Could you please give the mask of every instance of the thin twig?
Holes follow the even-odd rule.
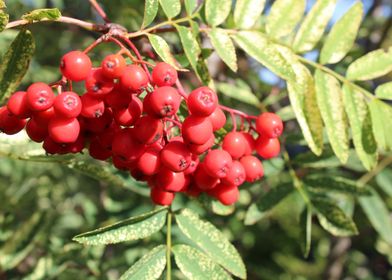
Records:
[[[91,5],[101,17],[106,23],[110,23],[111,22],[108,18],[105,12],[101,7],[96,1],[97,0],[89,0],[89,1]]]

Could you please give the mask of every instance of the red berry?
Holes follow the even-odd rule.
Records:
[[[233,161],[233,163],[227,174],[227,175],[222,181],[228,184],[239,186],[245,182],[246,176],[245,170],[241,163],[238,161]]]
[[[7,107],[3,106],[4,107],[0,107],[0,131],[6,134],[11,135],[15,134],[19,132],[25,127],[26,121],[27,120],[21,119],[13,115],[8,111]]]
[[[39,143],[44,141],[48,135],[48,128],[46,125],[42,125],[37,122],[35,118],[33,118],[29,120],[26,125],[26,132],[27,134],[30,138],[32,140]]]
[[[113,123],[113,118],[112,113],[110,109],[106,109],[103,114],[102,116],[95,118],[82,118],[84,126],[83,125],[84,129],[90,132],[96,133],[100,133],[104,131],[110,127]]]
[[[214,188],[220,183],[220,179],[210,176],[206,171],[205,165],[202,163],[200,163],[194,174],[194,181],[197,187],[201,190],[209,190]]]
[[[112,160],[112,164],[113,162],[114,167],[120,170],[128,170],[128,162],[121,156],[119,156],[113,155]]]
[[[188,108],[192,115],[203,117],[206,117],[212,114],[216,109],[218,105],[218,98],[215,92],[211,89],[207,87],[201,87],[191,92],[188,98],[187,102]]]
[[[109,79],[106,76],[105,77],[101,68],[95,68],[97,69],[92,69],[85,81],[85,87],[87,91],[87,95],[88,94],[92,95],[98,98],[102,98],[112,91],[114,87],[114,83],[113,80]]]
[[[242,132],[243,135],[246,141],[245,150],[244,156],[245,155],[251,155],[255,149],[255,141],[253,137],[250,133],[246,132]]]
[[[136,138],[139,142],[147,144],[151,144],[157,141],[162,138],[163,132],[163,124],[161,120],[146,115],[146,116],[141,117],[136,123],[134,129]]]
[[[120,109],[127,108],[129,105],[133,97],[132,94],[129,93],[121,90],[116,87],[113,90],[105,96],[105,104],[113,109]]]
[[[152,201],[156,204],[164,206],[170,205],[174,199],[175,195],[174,193],[161,190],[158,188],[155,187],[151,189],[151,193],[150,194]]]
[[[171,141],[162,149],[161,154],[161,160],[164,165],[172,171],[177,172],[183,171],[188,168],[192,160],[191,153],[187,147],[183,142],[177,141]]]
[[[97,118],[101,117],[104,113],[105,109],[105,105],[103,101],[92,96],[88,94],[85,94],[81,96],[82,107],[81,114],[81,115],[87,118]]]
[[[240,162],[243,166],[245,170],[246,176],[246,181],[248,182],[252,182],[260,178],[264,175],[264,172],[263,167],[261,161],[257,158],[253,156],[245,156],[240,159]]]
[[[212,125],[208,118],[199,117],[191,115],[184,120],[182,127],[182,133],[185,141],[189,144],[196,144],[200,145],[206,143],[210,139],[213,134],[213,130]]]
[[[70,143],[66,144],[65,149],[66,153],[81,153],[85,146],[85,139],[83,135],[79,135],[79,136],[75,142]]]
[[[154,68],[152,72],[152,79],[153,83],[159,87],[167,86],[171,86],[175,84],[178,78],[178,75],[176,69],[170,65],[166,63],[162,62],[159,62]]]
[[[64,148],[63,147],[64,144],[56,143],[53,139],[48,136],[45,139],[42,146],[46,153],[51,154],[64,154],[65,152]]]
[[[91,71],[92,65],[90,58],[85,54],[79,51],[71,51],[63,56],[60,65],[60,69],[63,75],[68,79],[75,81],[80,81],[85,80]]]
[[[197,184],[191,183],[186,190],[187,191],[185,191],[188,196],[192,197],[196,197],[200,196],[200,195],[202,192],[203,191],[199,189],[196,185]]]
[[[55,114],[54,109],[55,108],[51,107],[50,108],[44,111],[41,111],[33,112],[33,116],[31,117],[40,125],[47,126],[49,122],[54,116]]]
[[[49,135],[55,142],[60,143],[71,143],[76,141],[79,135],[80,130],[80,126],[79,121],[75,118],[70,118],[54,117],[49,123],[48,129]]]
[[[21,118],[26,118],[30,117],[31,113],[31,111],[28,105],[27,98],[27,92],[22,91],[18,91],[18,92],[13,93],[9,99],[7,105],[8,110],[14,115]]]
[[[238,201],[239,196],[239,192],[238,188],[234,185],[227,184],[225,183],[221,183],[212,190],[208,192],[211,195],[218,199],[222,204],[227,205],[231,205]]]
[[[117,79],[121,77],[125,70],[126,66],[126,62],[122,55],[116,54],[112,54],[105,57],[101,65],[103,73],[106,77],[113,79]]]
[[[80,98],[76,93],[72,92],[63,92],[55,98],[54,105],[53,105],[56,115],[61,116],[65,118],[72,118],[77,117],[80,113],[82,109],[82,103]]]
[[[94,138],[90,143],[89,148],[89,153],[91,157],[95,159],[104,161],[110,158],[112,154],[112,152],[111,151],[106,149],[100,142],[98,138]]]
[[[188,183],[189,185],[189,180],[187,179],[185,174],[182,172],[174,172],[169,169],[165,167],[161,167],[159,171],[155,176],[155,187],[157,187],[162,190],[166,191],[177,192],[181,191]]]
[[[137,168],[146,175],[150,176],[155,174],[158,172],[161,165],[160,154],[161,149],[162,151],[162,147],[158,144],[154,144],[147,148],[138,160],[137,164]]]
[[[136,65],[130,65],[125,68],[125,69],[121,77],[120,78],[120,82],[121,86],[130,90],[139,92],[140,91],[144,90],[147,86],[149,81],[147,75],[144,70],[140,66]]]
[[[117,132],[114,136],[113,142],[112,146],[113,154],[119,157],[125,161],[133,161],[138,159],[144,151],[145,147],[143,144],[141,144],[134,138],[135,132],[132,128],[126,128]]]
[[[28,87],[27,92],[27,100],[29,108],[34,111],[42,111],[46,110],[52,106],[54,102],[55,96],[52,90],[48,85],[44,83],[38,82],[39,83],[34,83]]]
[[[232,157],[232,158],[237,159],[241,157],[245,154],[246,144],[247,146],[247,141],[241,132],[236,132],[234,131],[229,133],[224,137],[222,145],[222,148],[229,153]]]
[[[226,122],[226,117],[223,111],[218,106],[212,113],[209,117],[213,127],[213,131],[216,131],[224,127],[224,126]]]
[[[269,159],[277,156],[280,152],[280,143],[278,139],[276,138],[268,138],[261,136],[259,136],[255,143],[257,153],[262,157],[265,159]]]
[[[200,161],[198,156],[197,155],[192,155],[191,160],[191,161],[188,168],[185,171],[184,169],[184,174],[189,175],[189,174],[193,174],[196,170],[198,166]]]
[[[218,178],[222,178],[226,177],[232,165],[232,158],[229,153],[223,150],[212,150],[207,153],[207,154],[204,160],[205,168],[206,172],[211,176]]]
[[[168,117],[176,114],[179,108],[181,101],[181,97],[175,88],[165,86],[156,89],[155,91],[151,93],[148,100],[149,112],[151,112],[157,117]]]
[[[200,155],[207,151],[208,150],[213,146],[215,142],[215,138],[214,134],[212,134],[209,140],[205,143],[200,145],[194,144],[189,144],[188,146],[190,150],[193,154]]]
[[[114,117],[116,121],[119,125],[125,126],[129,126],[134,124],[141,116],[143,109],[143,105],[140,99],[135,96],[133,96],[130,102],[128,107],[123,108],[115,110],[114,111]]]
[[[283,130],[283,123],[280,117],[277,115],[273,113],[266,112],[258,116],[257,120],[256,121],[256,129],[258,133],[264,137],[271,138],[276,138],[280,136],[282,134]]]

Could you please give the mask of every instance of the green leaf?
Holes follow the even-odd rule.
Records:
[[[235,206],[233,205],[224,205],[215,199],[214,199],[207,195],[203,195],[199,197],[199,199],[205,207],[211,211],[215,214],[223,216],[227,216],[231,214],[235,211]]]
[[[288,82],[288,93],[290,101],[298,122],[301,128],[304,138],[308,144],[313,153],[317,155],[321,155],[323,148],[323,124],[317,103],[315,87],[313,77],[309,70],[304,65],[299,62],[288,48],[280,47],[279,50],[282,54],[292,66],[295,72],[296,77],[295,81]]]
[[[169,19],[176,17],[181,11],[181,1],[179,0],[159,0],[160,3],[166,15]]]
[[[254,26],[254,25],[260,17],[264,8],[265,4],[265,0],[237,0],[236,5],[234,11],[234,18],[235,26],[241,29],[248,29]]]
[[[180,213],[176,215],[176,220],[179,227],[182,232],[197,245],[210,257],[217,263],[236,276],[242,279],[246,279],[246,268],[239,254],[235,248],[215,226],[208,222],[202,220],[189,209],[183,209]]]
[[[208,34],[209,37],[211,41],[212,45],[221,59],[222,59],[231,70],[235,72],[237,71],[237,58],[234,45],[228,33],[223,29],[217,28],[213,28]]]
[[[285,36],[289,35],[295,28],[299,22],[302,18],[304,14],[306,6],[306,0],[278,0],[273,3],[270,13],[267,18],[266,26],[266,30],[269,35],[273,37],[278,39]]]
[[[383,84],[377,87],[375,92],[377,97],[383,99],[392,100],[392,82],[388,82],[388,83]]]
[[[5,4],[4,0],[0,0],[0,9],[2,9],[6,8],[6,4]]]
[[[201,50],[199,45],[196,39],[193,35],[191,31],[186,27],[177,25],[176,28],[179,34],[182,45],[185,53],[192,67],[196,72],[197,68],[197,62],[199,57],[201,53]]]
[[[386,51],[381,49],[370,52],[354,61],[348,68],[346,77],[350,80],[361,80],[359,81],[375,79],[382,76],[392,71],[392,46]]]
[[[207,22],[210,25],[214,27],[219,25],[225,21],[225,20],[228,16],[230,12],[232,4],[232,0],[206,0],[205,5],[205,14]]]
[[[382,238],[387,242],[392,245],[392,223],[388,209],[384,202],[377,192],[373,190],[372,192],[372,196],[368,197],[363,197],[359,198],[359,202],[362,208],[369,220],[372,225]]]
[[[392,179],[392,170],[390,169],[385,169],[379,173],[376,177],[376,181],[379,187],[386,193],[391,197],[392,197],[392,183],[391,185]]]
[[[332,176],[328,175],[314,174],[316,175],[311,175],[304,178],[303,179],[304,184],[309,188],[314,191],[331,192],[335,191],[352,195],[371,195],[369,188],[359,187],[356,181],[355,181],[341,177]]]
[[[199,59],[197,65],[197,71],[196,71],[201,80],[203,84],[207,85],[211,88],[214,88],[214,82],[210,74],[205,60],[203,59]]]
[[[256,96],[250,91],[241,87],[236,86],[232,84],[224,83],[217,83],[217,87],[218,91],[229,97],[245,103],[251,105],[252,105],[258,108],[260,106],[260,102]]]
[[[355,41],[360,25],[363,15],[363,5],[361,1],[357,1],[351,8],[333,27],[329,33],[323,46],[320,56],[320,62],[323,64],[332,64],[338,62],[345,57],[352,47]]]
[[[160,209],[127,219],[111,225],[88,232],[75,236],[73,240],[86,245],[96,245],[120,243],[121,242],[141,239],[149,236],[160,230],[164,225],[166,221],[167,208],[160,208]]]
[[[270,70],[280,77],[286,80],[293,80],[295,76],[293,69],[289,62],[284,58],[278,50],[276,45],[269,41],[265,35],[259,32],[255,31],[242,31],[233,35],[235,42],[248,54],[256,60],[265,66]]]
[[[300,222],[301,234],[302,238],[301,241],[301,246],[304,257],[307,258],[309,255],[311,247],[311,242],[312,222],[312,212],[310,208],[306,206],[300,215]]]
[[[321,115],[325,125],[332,148],[339,159],[343,163],[347,162],[349,154],[349,140],[347,119],[343,104],[342,93],[341,87],[339,81],[332,76],[317,69],[315,74],[316,92],[318,106],[320,109]]]
[[[159,279],[166,266],[166,245],[159,245],[150,251],[140,259],[129,269],[120,277],[120,280],[152,280]]]
[[[1,9],[0,11],[0,32],[2,32],[5,28],[9,21],[9,15],[3,11]]]
[[[312,8],[305,18],[296,35],[294,40],[293,47],[296,52],[304,52],[312,50],[318,42],[322,36],[327,25],[333,14],[337,0],[317,0],[317,1]]]
[[[184,0],[185,6],[186,11],[188,15],[192,15],[196,9],[198,5],[198,1],[196,0]]]
[[[387,120],[392,120],[392,107],[389,105],[377,99],[373,99],[369,105],[371,116],[373,131],[375,140],[380,148],[386,150],[392,150],[392,122]]]
[[[360,92],[357,92],[348,85],[344,85],[343,90],[343,102],[348,117],[352,132],[352,136],[356,152],[359,158],[366,169],[371,170],[377,163],[377,145],[372,132],[372,122],[368,106],[364,97]]]
[[[34,52],[35,48],[34,38],[31,33],[27,30],[22,30],[14,40],[2,58],[0,66],[0,104],[3,104],[6,99],[16,90],[25,74],[26,73]]]
[[[232,279],[229,274],[211,259],[198,250],[192,247],[185,245],[179,244],[181,245],[176,245],[172,248],[177,266],[178,266],[187,279],[194,280],[217,280]]]
[[[143,28],[151,24],[155,18],[157,14],[159,6],[158,0],[147,0],[145,1],[144,14],[142,26],[141,28]]]
[[[245,225],[252,225],[265,216],[266,213],[282,201],[286,197],[293,192],[294,188],[290,182],[285,184],[281,184],[274,188],[272,188],[255,203],[256,208],[257,206],[257,212],[256,209],[252,208],[250,213],[248,209],[245,219]],[[254,214],[257,213],[257,215]]]
[[[23,15],[21,18],[30,22],[45,21],[54,21],[58,20],[61,16],[61,12],[56,8],[52,8],[54,9],[40,9],[34,10]]]
[[[148,34],[148,37],[152,46],[157,53],[163,61],[171,65],[177,69],[179,69],[179,64],[176,60],[172,54],[169,46],[165,40],[161,37],[157,35],[152,34]]]
[[[357,228],[355,224],[350,217],[345,214],[343,210],[338,207],[335,203],[328,198],[317,198],[312,198],[312,203],[314,207],[317,211],[317,215],[320,223],[323,228],[332,234],[336,236],[349,236],[358,234]]]

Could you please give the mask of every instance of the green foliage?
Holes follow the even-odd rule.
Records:
[[[169,19],[176,17],[181,11],[181,5],[180,0],[159,0],[160,3],[165,13]]]
[[[170,48],[167,42],[161,37],[157,35],[152,34],[148,34],[148,38],[151,43],[151,44],[154,49],[162,59],[164,61],[171,65],[177,69],[179,69],[179,64],[175,58],[172,54],[170,50]]]
[[[237,59],[234,45],[228,33],[223,29],[218,28],[214,28],[209,32],[209,36],[212,44],[215,50],[216,50],[218,54],[227,65],[229,68],[235,72],[237,71]]]
[[[21,18],[30,22],[45,21],[51,20],[52,21],[58,20],[61,16],[61,12],[56,8],[52,9],[38,9],[25,14]]]
[[[225,21],[225,20],[228,16],[230,12],[232,4],[232,1],[228,0],[206,0],[205,7],[205,16],[207,21],[210,25],[214,27],[219,25]]]
[[[143,19],[142,28],[147,26],[151,24],[154,20],[158,12],[159,5],[158,0],[146,0],[145,3],[144,11],[144,15]]]
[[[234,9],[234,19],[236,27],[240,28],[241,29],[248,29],[254,26],[257,21],[259,18],[264,8],[265,4],[265,0],[238,0]]]

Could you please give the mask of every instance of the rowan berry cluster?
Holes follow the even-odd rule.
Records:
[[[178,85],[178,73],[171,65],[162,62],[153,67],[151,74],[136,63],[127,64],[122,54],[113,54],[106,56],[98,68],[93,68],[91,60],[85,52],[73,51],[63,55],[60,67],[64,79],[69,82],[84,82],[86,93],[79,95],[72,91],[72,87],[68,86],[68,91],[63,91],[63,87],[59,87],[57,96],[52,89],[57,86],[39,82],[31,84],[26,91],[15,92],[9,99],[7,105],[0,108],[0,130],[7,134],[14,134],[25,128],[28,135],[34,142],[43,142],[43,147],[48,154],[79,153],[86,147],[93,158],[99,160],[110,160],[116,168],[129,171],[135,179],[147,182],[151,189],[151,197],[154,203],[162,205],[170,205],[178,191],[195,197],[204,192],[226,205],[236,203],[239,194],[238,187],[245,182],[253,182],[263,176],[263,167],[259,158],[253,153],[267,159],[277,156],[280,150],[278,137],[282,134],[283,126],[281,119],[273,113],[264,113],[256,117],[219,105],[217,94],[208,87],[201,87],[194,90],[187,96]],[[214,133],[223,128],[226,123],[225,110],[232,116],[237,115],[250,123],[247,130],[236,131],[235,124],[233,130],[225,135],[220,144]],[[180,107],[183,112],[179,114]]]

